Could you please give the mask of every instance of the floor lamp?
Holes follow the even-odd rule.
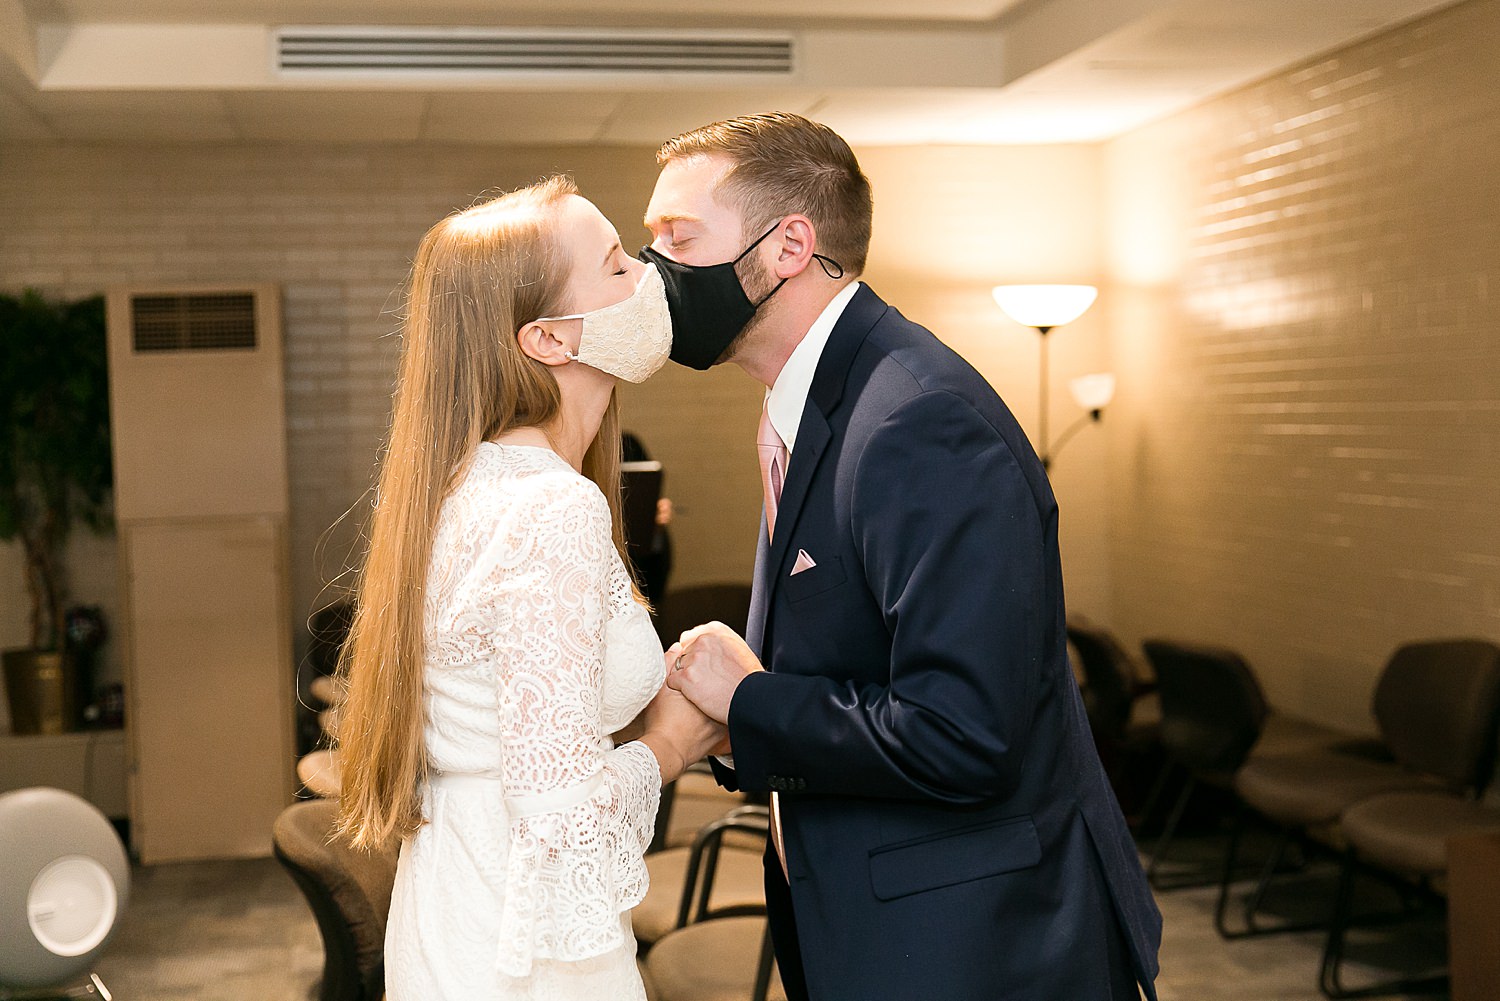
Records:
[[[1037,331],[1040,337],[1038,452],[1044,468],[1049,468],[1053,457],[1070,438],[1087,423],[1100,421],[1104,407],[1113,399],[1115,377],[1107,372],[1076,377],[1070,384],[1076,402],[1085,410],[1085,414],[1072,423],[1053,444],[1048,441],[1048,334],[1055,328],[1074,321],[1090,308],[1097,296],[1097,288],[1088,285],[1050,284],[995,286],[992,291],[996,303],[1010,318]]]

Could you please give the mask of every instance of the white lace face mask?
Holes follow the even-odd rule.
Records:
[[[566,357],[633,383],[641,383],[657,372],[667,361],[672,343],[672,325],[663,281],[654,264],[648,266],[631,296],[615,304],[584,313],[538,318],[542,320],[582,319],[582,333],[577,353],[567,352]]]

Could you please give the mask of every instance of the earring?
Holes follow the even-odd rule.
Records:
[[[577,355],[571,352],[571,350],[565,349],[564,353],[564,357],[571,361],[578,361],[579,359]]]

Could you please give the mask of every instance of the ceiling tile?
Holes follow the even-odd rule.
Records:
[[[975,89],[932,88],[919,90],[851,90],[834,92],[810,111],[812,115],[832,128],[853,145],[885,145],[962,142],[964,123],[993,104],[995,92]]]
[[[224,141],[236,138],[220,94],[199,92],[145,92],[111,91],[72,92],[43,91],[35,94],[34,103],[51,127],[64,138],[85,141],[112,140],[135,141]]]
[[[796,91],[783,88],[742,88],[731,90],[680,90],[663,93],[638,93],[625,96],[616,114],[600,137],[601,141],[621,143],[657,145],[674,136],[702,125],[742,115],[773,111],[805,113],[818,102],[819,95],[806,91]]]
[[[596,92],[485,91],[433,94],[421,137],[426,140],[469,143],[531,144],[589,142],[596,138],[621,101],[621,94]]]
[[[419,138],[422,120],[427,108],[427,96],[419,92],[341,91],[273,91],[269,92],[227,92],[224,97],[231,120],[240,136],[248,140],[316,140],[338,142],[377,141],[413,141]]]

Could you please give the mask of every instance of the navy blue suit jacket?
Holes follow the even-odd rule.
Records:
[[[897,999],[1080,1001],[1108,996],[1121,931],[1146,996],[1153,999],[1161,921],[1126,827],[1098,759],[1067,656],[1055,502],[1040,462],[1008,409],[977,371],[925,330],[861,287],[837,322],[819,362],[791,455],[772,545],[762,533],[747,639],[767,669],[740,683],[728,714],[735,770],[716,768],[723,783],[749,791],[780,791],[794,916],[808,988],[815,1001]],[[799,549],[817,565],[792,576]]]

